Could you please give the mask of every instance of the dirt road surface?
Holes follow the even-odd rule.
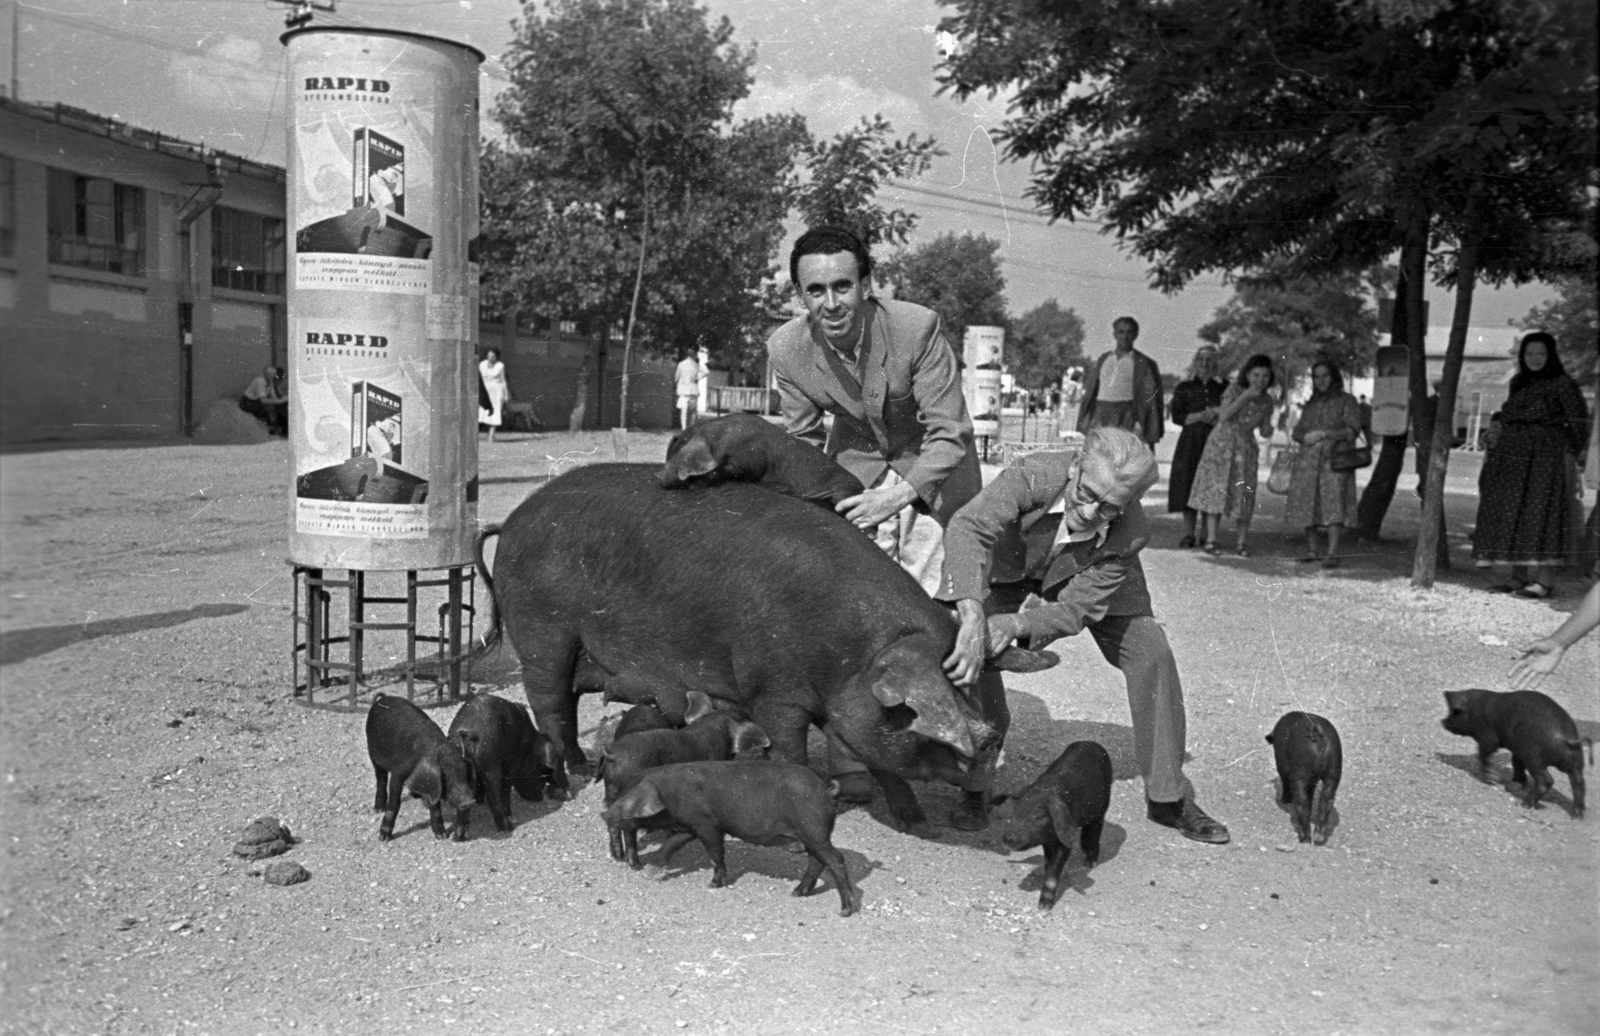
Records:
[[[1191,774],[1202,805],[1232,827],[1231,845],[1204,847],[1145,821],[1122,682],[1085,637],[1058,642],[1060,668],[1007,680],[1014,723],[999,786],[1020,788],[1073,739],[1094,738],[1110,749],[1117,775],[1099,867],[1070,866],[1071,887],[1051,913],[1036,911],[1040,852],[1007,853],[990,833],[919,839],[893,830],[880,802],[842,814],[835,837],[866,900],[862,914],[841,920],[830,880],[810,899],[790,897],[805,857],[730,842],[731,888],[708,889],[709,866],[697,845],[637,873],[608,859],[597,786],[562,804],[515,802],[515,831],[501,836],[479,807],[467,843],[434,841],[419,802],[404,805],[394,842],[379,844],[360,714],[306,708],[292,700],[287,445],[53,449],[8,454],[0,466],[0,747],[4,845],[0,940],[0,1031],[8,1033],[1061,1033],[1592,1033],[1600,1030],[1600,808],[1574,821],[1565,777],[1542,810],[1526,811],[1504,787],[1476,780],[1472,742],[1441,730],[1444,689],[1501,688],[1516,646],[1555,628],[1583,588],[1572,575],[1548,602],[1488,595],[1467,554],[1476,460],[1458,456],[1448,488],[1454,568],[1426,593],[1408,586],[1417,504],[1405,478],[1382,542],[1333,573],[1294,564],[1299,539],[1280,527],[1283,499],[1263,493],[1249,560],[1180,551],[1162,486],[1146,497],[1158,529],[1144,563],[1186,686]],[[1320,712],[1340,728],[1346,756],[1336,830],[1325,848],[1296,844],[1263,736],[1288,709]],[[483,447],[483,521],[500,520],[558,462],[612,459],[610,434],[508,436]],[[248,821],[270,813],[302,839],[287,855],[312,873],[303,885],[270,887],[229,851]],[[1600,736],[1600,659],[1591,636],[1545,686],[1591,737]],[[479,687],[521,701],[513,662],[499,657],[474,671]],[[631,460],[660,460],[666,436],[631,433]],[[943,818],[955,790],[918,786],[932,816]],[[580,714],[587,739],[604,713],[591,696]]]

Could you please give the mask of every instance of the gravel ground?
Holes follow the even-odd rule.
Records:
[[[1328,574],[1292,564],[1299,540],[1278,528],[1283,499],[1263,493],[1251,560],[1173,550],[1181,529],[1163,513],[1145,565],[1187,688],[1192,776],[1202,804],[1232,827],[1230,846],[1203,847],[1144,821],[1122,682],[1085,637],[1058,642],[1060,668],[1007,680],[1014,720],[1001,787],[1024,785],[1072,739],[1094,738],[1111,750],[1117,777],[1099,867],[1071,866],[1071,888],[1050,914],[1035,911],[1041,853],[1009,854],[987,833],[921,840],[892,830],[880,802],[842,814],[835,836],[866,899],[862,914],[841,920],[831,882],[808,900],[789,897],[804,857],[730,842],[731,887],[714,891],[699,847],[636,874],[608,859],[595,786],[565,804],[515,802],[515,831],[498,835],[481,807],[467,843],[435,842],[419,803],[404,805],[393,843],[378,843],[360,713],[303,708],[290,696],[291,580],[284,560],[289,451],[280,441],[254,446],[42,449],[8,454],[0,466],[0,702],[5,844],[0,950],[4,1033],[748,1033],[953,1032],[1592,1033],[1600,1026],[1600,818],[1573,821],[1566,780],[1538,812],[1473,776],[1473,745],[1440,729],[1443,689],[1502,686],[1515,646],[1556,626],[1583,588],[1572,576],[1549,602],[1488,596],[1466,553],[1476,458],[1456,458],[1449,501],[1455,568],[1426,593],[1409,587],[1410,553],[1396,538]],[[1326,848],[1295,844],[1263,735],[1292,707],[1323,713],[1340,728],[1346,754],[1336,830]],[[483,447],[483,520],[501,519],[552,466],[613,457],[610,434],[510,436]],[[271,887],[229,851],[253,817],[279,816],[301,840],[286,856],[311,872],[306,884]],[[1600,736],[1596,638],[1588,638],[1545,686],[1591,737]],[[496,657],[473,672],[478,687],[521,701],[513,662]],[[1411,536],[1418,512],[1406,478],[1390,517],[1389,535]],[[630,433],[631,460],[659,460],[665,435]],[[956,800],[953,788],[918,787],[936,819]],[[587,738],[604,713],[590,697],[580,715]]]

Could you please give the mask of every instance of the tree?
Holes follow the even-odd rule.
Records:
[[[880,265],[880,278],[895,285],[897,298],[929,307],[940,314],[946,335],[958,353],[962,349],[965,329],[970,325],[1006,326],[1008,322],[1004,293],[1005,283],[996,255],[1001,243],[982,235],[946,233],[919,247],[902,251]]]
[[[713,25],[689,0],[553,0],[543,18],[529,5],[504,58],[513,83],[501,96],[496,113],[509,142],[485,148],[482,169],[486,307],[552,319],[580,319],[606,333],[627,315],[623,399],[632,344],[659,355],[703,343],[738,354],[763,324],[762,285],[776,272],[772,260],[798,182],[796,164],[810,140],[800,116],[791,115],[734,123],[731,107],[749,93],[753,53],[732,43],[733,28],[725,17]]]
[[[1085,333],[1083,322],[1072,308],[1062,308],[1056,299],[1051,298],[1030,310],[1014,322],[1007,342],[1005,364],[1019,385],[1032,391],[1046,390],[1059,384],[1062,377],[1069,368],[1083,364],[1085,359],[1082,349]]]
[[[1557,298],[1534,307],[1514,324],[1523,331],[1543,330],[1553,335],[1557,340],[1564,366],[1580,385],[1593,388],[1600,379],[1597,361],[1600,356],[1600,332],[1596,285],[1592,278],[1568,277],[1556,281]]]
[[[892,124],[880,114],[862,118],[860,125],[837,134],[831,141],[814,141],[805,151],[806,178],[796,195],[796,206],[806,225],[835,224],[849,227],[869,246],[876,244],[904,245],[918,218],[906,209],[887,208],[874,200],[878,189],[887,178],[913,179],[927,170],[935,158],[944,154],[933,138],[920,138],[914,133],[903,140],[891,138]]]
[[[1218,346],[1226,366],[1239,366],[1253,353],[1265,353],[1275,359],[1286,390],[1292,388],[1318,360],[1329,360],[1345,373],[1362,373],[1370,367],[1377,344],[1377,314],[1364,300],[1362,277],[1349,274],[1337,277],[1286,276],[1270,271],[1238,279],[1233,297],[1217,310],[1213,319],[1198,330],[1199,337]]]
[[[1478,277],[1495,282],[1593,270],[1594,0],[1309,0],[1289,5],[1253,0],[1047,0],[1020,6],[1003,0],[960,0],[958,15],[943,25],[963,42],[948,63],[944,84],[962,97],[981,89],[1013,91],[1013,116],[1000,132],[1009,156],[1034,161],[1033,196],[1055,217],[1096,214],[1135,252],[1151,261],[1154,286],[1174,292],[1202,270],[1250,270],[1278,260],[1293,274],[1345,273],[1371,267],[1398,251],[1412,353],[1413,413],[1425,411],[1421,306],[1424,275],[1458,288],[1458,319]],[[1454,326],[1437,410],[1449,422],[1465,328]],[[1425,518],[1413,581],[1431,584],[1431,525]],[[1433,452],[1442,486],[1445,436]]]

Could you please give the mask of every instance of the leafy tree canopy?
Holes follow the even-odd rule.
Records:
[[[903,245],[916,223],[916,215],[904,209],[886,207],[875,199],[878,186],[888,178],[914,179],[927,170],[934,159],[944,153],[932,138],[920,138],[914,133],[902,140],[892,138],[892,126],[880,113],[837,135],[830,141],[815,140],[805,151],[806,175],[797,193],[796,205],[806,225],[836,224],[849,227],[870,246],[877,244]]]
[[[1214,318],[1198,330],[1199,337],[1218,346],[1226,368],[1237,368],[1252,354],[1264,353],[1274,358],[1286,389],[1293,387],[1318,359],[1331,361],[1348,376],[1369,369],[1378,344],[1377,314],[1365,301],[1361,279],[1351,275],[1335,278],[1292,277],[1270,272],[1239,280],[1232,298],[1216,310]]]
[[[1174,291],[1203,270],[1239,271],[1287,260],[1295,273],[1341,272],[1371,267],[1400,247],[1406,222],[1421,219],[1434,245],[1436,275],[1453,277],[1454,253],[1441,248],[1471,226],[1480,235],[1478,262],[1485,278],[1523,280],[1593,262],[1594,244],[1585,215],[1593,210],[1595,0],[1188,0],[957,0],[958,13],[942,25],[962,42],[945,66],[944,85],[961,97],[983,90],[1014,92],[1013,114],[1000,132],[1008,155],[1034,163],[1033,197],[1056,218],[1096,214],[1139,255],[1151,261],[1155,286]]]
[[[1084,323],[1072,308],[1062,308],[1053,297],[1031,309],[1013,323],[1006,344],[1005,364],[1019,385],[1030,390],[1048,389],[1059,384],[1061,378],[1069,368],[1083,364]]]
[[[797,184],[797,164],[811,140],[797,114],[734,122],[732,107],[749,92],[753,52],[734,44],[728,19],[713,22],[688,0],[553,0],[543,17],[529,5],[504,58],[514,84],[501,96],[496,113],[510,143],[486,147],[482,162],[487,307],[612,326],[625,312],[644,252],[639,338],[645,350],[664,354],[703,343],[718,351],[748,349],[764,325],[762,283],[777,271],[773,259]]]
[[[996,254],[1001,243],[984,235],[946,233],[923,245],[902,251],[880,265],[880,278],[895,285],[897,298],[927,306],[940,314],[946,335],[959,356],[968,325],[1007,326],[1005,283]]]

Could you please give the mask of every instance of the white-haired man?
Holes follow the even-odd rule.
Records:
[[[1150,539],[1150,527],[1138,500],[1158,479],[1156,461],[1140,437],[1121,428],[1097,427],[1089,431],[1081,454],[1055,451],[1030,455],[1002,473],[953,516],[946,530],[943,577],[937,598],[954,603],[961,621],[956,646],[944,665],[953,682],[972,687],[986,660],[1018,640],[1034,648],[1088,629],[1105,659],[1124,673],[1149,818],[1200,842],[1227,843],[1228,829],[1195,805],[1193,789],[1182,770],[1186,731],[1182,687],[1173,653],[1154,615],[1138,553]],[[993,764],[977,767],[951,822],[968,831],[985,825]],[[1007,709],[994,710],[992,696],[982,696],[985,716],[1003,736],[1010,720]]]

